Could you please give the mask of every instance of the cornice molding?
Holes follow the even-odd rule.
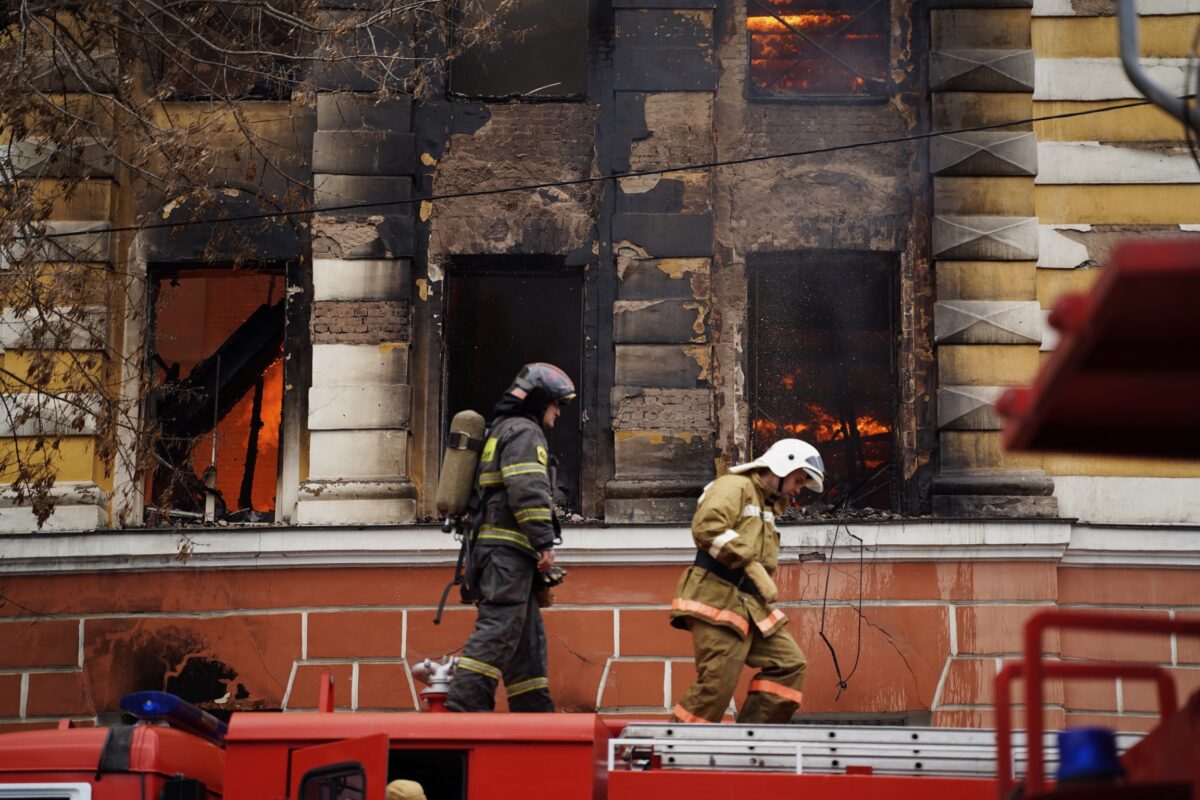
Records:
[[[288,527],[12,534],[0,535],[0,575],[80,572],[362,566],[452,566],[457,558],[458,542],[434,526],[322,527]],[[1050,561],[1072,566],[1139,566],[1200,567],[1200,527],[1087,526],[1067,520],[908,520],[879,522],[803,523],[780,526],[783,561],[824,559],[836,530],[838,539],[834,560],[858,560],[859,554],[846,531],[860,537],[867,548],[866,557],[873,562]],[[680,565],[691,561],[695,551],[687,526],[568,527],[558,558],[569,566]]]

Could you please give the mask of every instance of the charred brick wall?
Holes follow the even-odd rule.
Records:
[[[378,300],[361,302],[339,301],[325,301],[314,304],[311,321],[312,338],[313,344],[378,344],[382,342],[409,341],[410,315],[408,300]]]
[[[614,76],[614,171],[645,171],[694,166],[665,174],[621,179],[616,187],[612,234],[617,280],[613,317],[614,368],[613,409],[614,475],[606,487],[605,518],[618,523],[690,519],[700,488],[713,477],[712,358],[712,315],[710,297],[713,237],[712,180],[708,164],[713,160],[714,108],[718,72],[713,27],[716,2],[641,2],[634,0],[615,9]]]
[[[479,110],[468,104],[455,104],[457,117],[464,126],[473,117],[485,120],[468,131],[452,133],[434,172],[434,190],[439,195],[572,180],[592,176],[595,159],[595,124],[597,109],[592,103],[512,103],[491,103]],[[493,254],[564,254],[589,246],[593,238],[599,188],[587,184],[437,201],[421,213],[430,220],[429,260],[436,264],[460,255]]]
[[[643,389],[619,398],[613,408],[613,429],[617,431],[658,431],[670,434],[686,433],[697,430],[711,429],[712,423],[712,397],[709,391],[699,390]]]

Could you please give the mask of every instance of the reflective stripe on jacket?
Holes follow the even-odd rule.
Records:
[[[707,486],[701,496],[692,523],[693,540],[697,547],[731,569],[741,569],[753,561],[759,561],[771,575],[775,574],[779,558],[779,537],[774,518],[784,510],[783,498],[768,506],[768,491],[756,476],[726,474]],[[672,625],[686,627],[685,617],[690,617],[731,628],[745,638],[753,625],[764,637],[773,634],[787,622],[786,616],[779,610],[702,568],[692,565],[681,576],[672,605]]]
[[[477,473],[476,490],[481,496],[482,519],[477,538],[478,544],[511,547],[536,558],[538,551],[554,546],[548,447],[542,427],[528,416],[502,417],[493,425],[485,442]]]

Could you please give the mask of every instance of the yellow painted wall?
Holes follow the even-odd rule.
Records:
[[[1100,269],[1043,269],[1037,271],[1037,296],[1042,308],[1052,309],[1063,295],[1071,293],[1082,293],[1089,290],[1101,273]]]
[[[1116,17],[1034,17],[1032,21],[1032,43],[1037,58],[1114,58],[1119,56],[1118,22]],[[1141,53],[1142,57],[1184,57],[1188,55],[1194,35],[1200,22],[1200,15],[1143,16],[1140,21]]]
[[[934,202],[939,214],[987,215],[1008,216],[1032,216],[1034,212],[1034,200],[1033,195],[1034,181],[1033,177],[946,177],[936,180]]]
[[[0,390],[22,393],[38,390],[51,393],[87,391],[101,385],[102,367],[102,356],[99,352],[81,351],[62,351],[54,353],[48,379],[43,381],[31,372],[35,354],[25,351],[9,350],[4,352],[1,361],[3,372],[0,376]]]
[[[1034,191],[1036,212],[1041,224],[1126,225],[1170,226],[1200,223],[1200,184],[1160,184],[1156,185],[1040,185]],[[1154,106],[1144,106],[1034,123],[1038,141],[1183,142],[1182,124]],[[1040,17],[1032,19],[1032,43],[1037,58],[1118,58],[1119,52],[1116,17]],[[1045,454],[1042,466],[1048,474],[1147,477],[1200,477],[1200,465],[1174,461]],[[1187,55],[1200,21],[1200,14],[1141,17],[1141,56],[1149,58],[1179,58]],[[1039,269],[1036,276],[1037,298],[1042,308],[1051,308],[1067,293],[1088,291],[1102,273],[1100,269]],[[1103,109],[1132,103],[1130,99],[1083,101],[1035,101],[1034,114],[1040,116]],[[1039,360],[1046,362],[1052,354],[1042,353]]]
[[[18,458],[26,462],[41,463],[49,456],[59,482],[78,481],[91,481],[93,477],[94,462],[93,453],[94,442],[92,437],[73,436],[59,439],[55,442],[39,441],[33,438],[21,437],[15,442],[11,439],[0,439],[0,462],[5,468],[0,473],[0,482],[12,482],[18,473]]]
[[[1037,300],[1037,270],[1034,262],[958,261],[938,261],[935,267],[939,300],[955,299],[968,300]]]
[[[1038,366],[1038,345],[983,345],[979,344],[939,345],[939,380],[943,385],[960,386],[985,386],[1026,385],[1032,382]]]
[[[1037,215],[1041,224],[1180,224],[1200,222],[1200,184],[1165,184],[1145,185],[1132,184],[1128,185],[1038,185],[1035,190]]]
[[[1046,454],[1043,461],[1046,474],[1055,475],[1128,476],[1133,477],[1200,477],[1200,462],[1176,460],[1164,460],[1114,457],[1084,456],[1065,454]]]
[[[1009,451],[1003,448],[1001,431],[943,431],[939,438],[941,449],[940,455],[942,468],[952,470],[963,469],[986,470],[1034,470],[1043,468],[1043,454]]]
[[[42,179],[35,183],[34,197],[39,202],[50,202],[52,219],[97,221],[110,220],[112,208],[112,182],[108,179],[77,182],[65,187],[62,181]]]
[[[1182,124],[1166,112],[1151,105],[1143,105],[1137,107],[1061,119],[1034,122],[1034,130],[1039,141],[1153,141],[1182,139]],[[1040,117],[1126,105],[1135,101],[1126,99],[1101,101],[1038,101],[1033,103],[1033,116]]]

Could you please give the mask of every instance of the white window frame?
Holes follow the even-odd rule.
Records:
[[[92,785],[87,783],[22,783],[20,784],[0,784],[0,798],[19,798],[23,800],[27,798],[60,798],[65,796],[69,800],[91,800],[92,794]]]

